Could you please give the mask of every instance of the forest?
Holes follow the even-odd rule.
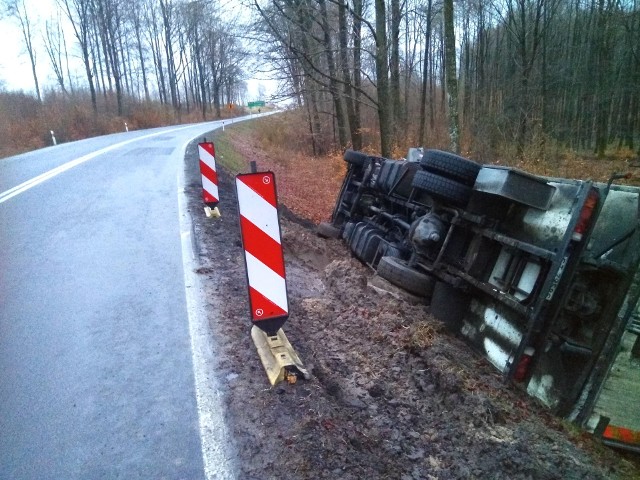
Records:
[[[276,79],[280,87],[269,99],[298,112],[290,128],[313,156],[346,148],[369,149],[387,157],[404,151],[407,146],[426,145],[450,149],[484,161],[496,157],[540,159],[570,151],[592,158],[637,156],[640,147],[640,9],[637,0],[224,0],[56,0],[56,15],[42,19],[26,0],[0,0],[4,17],[20,27],[24,49],[33,69],[32,85],[25,85],[28,93],[0,91],[0,135],[6,136],[7,112],[22,108],[46,110],[48,103],[83,112],[81,118],[144,116],[138,112],[164,112],[158,121],[217,118],[246,103],[246,79],[258,77]],[[37,62],[46,62],[57,81],[42,91],[36,68]]]

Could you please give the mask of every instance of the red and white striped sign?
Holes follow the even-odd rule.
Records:
[[[242,238],[245,256],[252,321],[270,334],[275,334],[288,318],[288,302],[285,271],[277,207],[277,198],[274,173],[270,172],[243,174],[236,176],[236,185]]]
[[[198,143],[198,145],[203,192],[203,199],[205,204],[211,208],[213,208],[219,203],[218,184],[218,180],[215,162],[215,153],[214,144],[211,142]]]

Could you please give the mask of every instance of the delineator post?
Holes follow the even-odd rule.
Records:
[[[288,318],[288,301],[285,269],[277,207],[277,197],[275,185],[275,176],[271,171],[236,175],[236,185],[240,220],[240,224],[247,274],[252,322],[269,335],[274,335]]]
[[[252,337],[271,383],[275,384],[285,378],[293,383],[300,374],[305,377],[308,375],[294,350],[281,329],[288,318],[289,310],[285,268],[277,206],[277,196],[274,172],[256,172],[236,175],[236,185],[241,231],[247,278],[251,320],[253,324]]]
[[[198,143],[199,161],[202,185],[203,190],[202,194],[205,205],[205,212],[208,217],[220,217],[220,213],[217,207],[219,202],[218,181],[215,158],[215,148],[213,142],[205,142]]]

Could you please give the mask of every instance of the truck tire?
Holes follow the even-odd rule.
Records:
[[[425,297],[431,296],[435,282],[433,277],[408,266],[407,262],[401,259],[389,256],[385,256],[380,259],[377,268],[377,274],[381,277],[395,285],[404,289],[409,292],[418,296]]]
[[[403,198],[409,198],[413,187],[411,186],[413,178],[416,172],[420,170],[419,162],[403,162],[403,165],[399,168],[398,174],[394,182],[391,186],[394,190],[394,194]]]
[[[338,239],[341,235],[341,229],[329,223],[325,222],[321,222],[321,223],[317,225],[316,230],[317,235],[324,238]]]
[[[386,185],[392,170],[392,165],[390,160],[385,160],[382,164],[379,171],[377,179],[377,188],[382,191],[386,193],[388,192]]]
[[[428,172],[435,173],[468,186],[473,186],[481,167],[481,165],[476,162],[448,152],[437,150],[427,150],[420,161],[421,166]]]
[[[355,228],[355,223],[353,222],[347,222],[344,227],[342,234],[342,239],[349,243],[350,241],[351,236]]]
[[[345,152],[343,157],[345,161],[352,164],[356,166],[363,166],[366,162],[369,157],[365,154],[361,152],[352,150],[348,148]]]
[[[412,187],[422,190],[443,201],[448,202],[455,206],[464,207],[468,203],[471,193],[471,188],[458,182],[430,172],[424,171],[417,171],[414,176],[412,183]]]
[[[392,187],[398,179],[401,168],[405,162],[393,160],[384,159],[378,176],[377,183],[377,188],[385,193],[389,193]]]
[[[383,237],[383,232],[374,226],[363,221],[356,224],[349,239],[349,247],[355,256],[367,264],[372,264],[375,259],[376,254]]]
[[[469,306],[471,299],[469,295],[462,291],[442,281],[436,281],[433,290],[430,306],[431,314],[436,318],[444,323],[448,329],[454,332],[458,332],[463,324],[464,317]]]
[[[390,192],[392,188],[397,182],[400,176],[401,170],[405,162],[403,161],[395,161],[393,165],[388,179],[386,185],[386,193]]]

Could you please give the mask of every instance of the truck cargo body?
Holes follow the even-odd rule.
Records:
[[[639,227],[640,188],[579,180],[539,177],[511,168],[484,166],[443,151],[411,149],[406,160],[395,161],[351,151],[344,153],[349,167],[332,216],[331,228],[343,237],[355,255],[389,281],[427,299],[433,314],[482,354],[509,380],[519,385],[553,411],[584,426],[615,443],[636,450],[640,445],[640,402],[620,401],[631,394],[640,399],[640,365],[637,321],[634,316],[640,292],[640,234]]]

